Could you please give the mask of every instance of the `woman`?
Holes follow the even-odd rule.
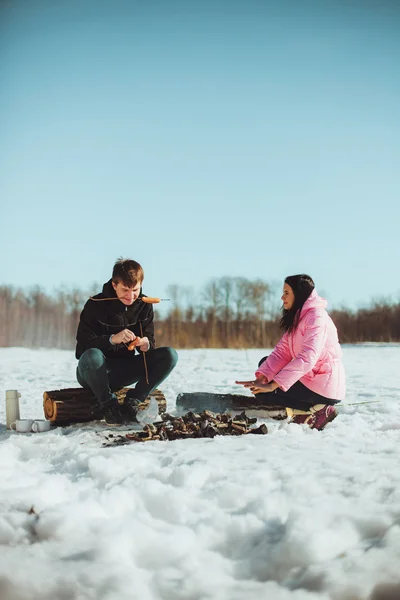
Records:
[[[333,405],[345,398],[345,373],[341,358],[341,352],[336,327],[326,311],[327,302],[317,294],[312,277],[303,274],[286,277],[284,284],[282,297],[283,305],[280,326],[284,334],[271,354],[260,361],[255,380],[236,382],[248,388],[255,394],[272,393],[271,404],[285,406],[294,423],[306,423],[312,428],[321,429],[338,415]]]

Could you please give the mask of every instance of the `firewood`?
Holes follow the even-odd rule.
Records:
[[[204,438],[202,437],[213,438],[219,435],[245,435],[251,433],[264,435],[268,433],[267,425],[263,424],[256,428],[251,428],[250,425],[254,423],[254,419],[250,419],[244,412],[233,420],[229,415],[223,415],[207,410],[200,414],[189,412],[183,416],[177,417],[167,414],[161,415],[161,420],[151,425],[146,425],[142,431],[132,431],[127,433],[124,437],[126,443],[136,441],[136,442],[153,441],[171,441],[181,439]],[[124,442],[119,439],[116,439],[110,435],[107,439],[105,446],[116,445],[120,445]]]
[[[250,429],[250,433],[263,435],[269,432],[268,431],[266,424],[262,424],[257,428]]]

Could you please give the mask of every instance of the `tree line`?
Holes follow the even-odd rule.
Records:
[[[171,285],[168,290],[169,302],[160,309],[155,305],[155,333],[158,346],[169,345],[178,348],[243,348],[254,347],[265,348],[272,347],[280,337],[278,321],[280,316],[280,289],[260,279],[252,280],[239,277],[223,277],[210,280],[200,292],[184,286]],[[0,347],[16,346],[73,349],[75,345],[75,337],[80,313],[87,298],[96,292],[97,288],[88,291],[60,289],[50,295],[37,286],[26,291],[3,284],[0,288]],[[372,342],[400,342],[400,303],[384,300],[371,303],[368,308],[331,310],[330,313],[338,329],[340,342],[345,343]]]

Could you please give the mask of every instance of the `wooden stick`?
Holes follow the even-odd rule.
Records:
[[[374,400],[370,401],[365,401],[352,403],[334,404],[335,408],[340,408],[350,406],[355,406],[364,404],[377,403],[381,402],[381,400]]]
[[[144,367],[145,369],[146,383],[149,384],[148,373],[147,363],[146,358],[144,350],[142,353],[143,355]],[[139,321],[141,335],[141,339],[143,336],[142,323]]]

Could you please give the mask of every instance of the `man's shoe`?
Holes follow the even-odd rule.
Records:
[[[108,425],[120,425],[125,424],[126,420],[123,409],[119,403],[115,395],[113,393],[110,399],[103,407],[104,419]]]
[[[134,422],[138,422],[143,425],[153,423],[159,415],[159,408],[157,400],[155,398],[151,397],[142,402],[133,396],[133,392],[128,392],[125,397],[122,407],[123,413],[128,421]]]
[[[127,423],[138,422],[143,425],[152,423],[157,420],[160,412],[160,405],[157,398],[161,398],[165,404],[165,398],[160,390],[155,390],[142,402],[135,397],[135,388],[122,388],[124,389],[116,390],[113,394],[116,398],[118,410],[123,419],[123,422]]]

